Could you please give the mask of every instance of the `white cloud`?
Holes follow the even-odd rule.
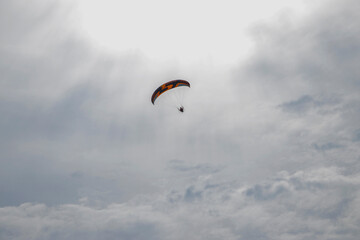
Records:
[[[130,49],[142,51],[148,57],[154,61],[164,62],[175,59],[186,65],[191,64],[210,61],[216,64],[231,64],[246,56],[251,46],[251,42],[246,35],[247,28],[255,21],[267,21],[280,12],[285,8],[294,15],[306,12],[305,4],[301,1],[295,0],[291,2],[280,0],[275,0],[268,2],[260,0],[249,2],[227,0],[222,2],[201,0],[191,1],[184,0],[180,2],[157,0],[151,2],[145,1],[116,1],[108,0],[105,5],[95,1],[80,1],[78,3],[82,26],[92,41],[102,48],[111,52],[115,51],[126,52]]]
[[[202,177],[198,178],[188,187],[160,195],[140,197],[123,204],[113,204],[103,208],[94,208],[84,205],[61,205],[54,207],[48,207],[42,204],[23,204],[17,207],[5,207],[0,209],[0,225],[2,229],[1,240],[10,237],[14,239],[117,239],[182,239],[186,238],[199,239],[236,239],[240,238],[255,239],[302,239],[306,238],[329,239],[356,239],[359,233],[357,225],[360,216],[357,210],[359,206],[360,177],[358,174],[344,175],[342,169],[334,168],[322,168],[308,171],[301,171],[293,173],[283,172],[271,179],[259,184],[247,186],[237,183],[212,184],[217,180]],[[193,194],[190,200],[189,191]]]

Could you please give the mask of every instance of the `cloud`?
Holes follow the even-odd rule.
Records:
[[[142,198],[138,198],[123,204],[113,204],[103,208],[94,208],[84,205],[61,205],[52,208],[42,204],[23,204],[17,207],[6,207],[0,209],[1,240],[11,237],[15,239],[55,239],[59,238],[80,239],[180,239],[188,238],[199,239],[236,239],[243,237],[250,239],[302,239],[306,238],[329,239],[356,239],[359,233],[357,225],[359,218],[359,202],[360,178],[358,174],[345,175],[342,169],[334,168],[321,168],[308,171],[300,171],[292,173],[282,172],[265,182],[247,186],[239,183],[232,186],[228,183],[210,187],[208,178],[206,185],[201,177],[190,186],[176,193],[182,197],[176,201],[163,195],[149,196]]]
[[[188,115],[181,122],[177,111],[172,112],[152,106],[149,100],[152,92],[161,82],[184,74],[181,68],[173,63],[156,67],[139,52],[126,52],[119,55],[104,53],[93,47],[81,34],[73,7],[54,0],[45,4],[39,1],[29,4],[20,1],[12,3],[1,3],[4,18],[8,24],[0,24],[0,32],[7,32],[1,36],[1,51],[0,64],[1,74],[0,129],[1,166],[0,170],[1,194],[6,197],[0,199],[0,206],[18,205],[24,202],[40,202],[50,205],[64,203],[75,203],[80,199],[87,198],[96,205],[125,201],[139,194],[158,191],[162,176],[166,175],[166,165],[169,159],[181,159],[191,163],[191,167],[198,166],[199,170],[207,168],[206,162],[216,151],[207,151],[207,145],[203,141],[208,134],[207,126],[201,128],[197,125],[204,118],[204,111],[200,110],[190,119],[191,107]],[[204,82],[200,84],[194,81],[194,89],[202,89]],[[215,136],[210,136],[208,142],[214,145]],[[199,74],[193,69],[184,72]],[[189,138],[189,131],[195,132]],[[209,77],[213,73],[208,71]]]
[[[237,113],[242,116],[240,122],[247,118],[246,126],[259,129],[259,135],[251,135],[256,143],[270,145],[270,141],[275,141],[269,155],[278,152],[275,156],[271,155],[272,163],[277,159],[276,163],[285,166],[289,159],[295,160],[292,164],[298,161],[307,166],[320,163],[325,165],[330,163],[342,166],[345,162],[357,165],[357,145],[353,143],[360,124],[354,119],[359,119],[359,69],[354,65],[359,59],[360,55],[358,50],[360,45],[358,29],[358,17],[356,13],[360,5],[355,1],[328,1],[309,14],[306,19],[296,19],[286,16],[279,18],[278,24],[267,24],[259,25],[252,30],[255,46],[253,56],[234,75],[233,82],[237,87],[238,100],[247,106]],[[331,150],[332,155],[326,154],[321,156],[313,152],[314,148],[317,151]],[[250,130],[239,128],[246,133]],[[265,138],[269,138],[269,142],[264,142]],[[262,145],[258,148],[264,149]]]
[[[261,91],[268,96],[275,94],[279,97],[298,98],[304,95],[312,96],[320,94],[324,96],[335,93],[343,95],[353,94],[359,87],[357,77],[359,71],[354,64],[359,57],[359,35],[357,29],[358,22],[356,12],[360,6],[355,1],[349,0],[340,5],[337,1],[329,1],[314,11],[309,18],[304,21],[291,21],[292,18],[281,18],[278,25],[260,25],[253,30],[253,34],[256,45],[256,52],[250,61],[246,70],[248,77],[262,84]],[[284,87],[287,91],[283,92]]]
[[[321,114],[325,115],[330,113],[333,112],[341,101],[341,99],[336,98],[336,96],[325,98],[327,97],[316,97],[319,99],[313,99],[315,98],[309,95],[303,95],[298,99],[291,101],[283,103],[279,106],[284,112],[286,112],[298,114],[305,114],[312,110],[312,111],[316,111]]]
[[[52,204],[75,202],[84,195],[94,192],[93,188],[108,192],[108,186],[118,185],[109,172],[106,161],[127,161],[121,153],[132,141],[140,142],[150,139],[152,121],[143,121],[146,111],[132,111],[144,105],[143,99],[138,100],[132,93],[138,85],[132,81],[139,78],[145,79],[146,72],[141,57],[135,54],[125,54],[119,57],[110,56],[97,51],[82,38],[74,28],[68,27],[68,23],[77,24],[76,18],[72,16],[73,8],[57,1],[44,3],[37,1],[31,4],[19,1],[9,3],[2,2],[1,15],[4,20],[0,26],[1,38],[1,53],[0,62],[1,76],[0,113],[2,117],[0,121],[1,181],[1,196],[0,205],[16,205],[30,201]],[[75,172],[81,172],[83,177],[76,179],[69,177]],[[138,93],[149,89],[146,81]],[[90,169],[98,169],[102,165],[104,173]],[[98,152],[107,152],[110,156],[106,157]],[[138,131],[147,125],[151,127]],[[94,184],[90,191],[88,185]]]
[[[68,27],[69,8],[61,8],[58,1],[48,3],[2,2],[0,32],[12,29],[7,35],[1,34],[0,78],[0,153],[0,239],[284,239],[357,239],[359,218],[359,120],[358,44],[358,3],[354,1],[328,1],[306,18],[298,21],[284,18],[277,24],[257,26],[254,30],[255,47],[253,55],[244,65],[230,73],[214,66],[195,66],[190,68],[171,63],[156,67],[139,52],[125,53],[119,56],[102,53],[94,48],[72,28]],[[152,106],[149,100],[151,93],[162,81],[180,73],[192,77],[192,87],[186,114],[182,115]]]

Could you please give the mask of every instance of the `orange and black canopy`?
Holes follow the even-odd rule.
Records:
[[[155,100],[163,93],[169,90],[177,87],[184,86],[190,87],[190,83],[184,80],[173,80],[163,84],[155,90],[151,98],[151,101],[154,105]]]

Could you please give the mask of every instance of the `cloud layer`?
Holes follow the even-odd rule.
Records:
[[[356,239],[359,233],[358,224],[360,220],[360,203],[359,198],[360,180],[359,175],[346,175],[338,168],[323,168],[307,172],[299,171],[292,174],[283,171],[273,178],[255,185],[238,187],[239,183],[227,183],[219,184],[210,176],[202,176],[182,190],[172,191],[162,195],[147,197],[139,197],[123,204],[112,204],[100,209],[94,208],[84,205],[62,205],[55,207],[48,207],[43,204],[36,204],[26,203],[16,207],[5,207],[0,210],[1,239],[185,239],[289,239]]]
[[[139,52],[130,52],[117,57],[103,53],[89,45],[76,28],[76,17],[69,12],[76,10],[57,1],[27,3],[22,1],[0,2],[0,33],[0,65],[0,239],[295,239],[358,239],[360,219],[360,123],[359,69],[357,64],[360,60],[359,3],[353,0],[341,1],[326,1],[305,19],[294,19],[288,16],[279,17],[279,23],[258,25],[253,28],[255,51],[250,59],[229,71],[209,65],[184,66],[174,63],[159,67]],[[186,114],[181,115],[166,108],[152,106],[150,100],[151,92],[163,81],[170,79],[191,77],[192,88],[187,100]]]

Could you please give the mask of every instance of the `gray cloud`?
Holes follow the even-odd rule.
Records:
[[[68,6],[64,6],[55,0],[45,3],[36,2],[30,5],[24,2],[19,1],[8,3],[2,2],[3,19],[0,31],[8,34],[1,34],[1,58],[0,62],[1,76],[0,126],[1,136],[1,180],[2,184],[0,205],[16,205],[26,202],[44,202],[51,204],[74,202],[96,189],[100,189],[99,195],[109,191],[109,186],[119,185],[122,180],[96,173],[92,170],[107,165],[105,160],[122,162],[127,161],[121,153],[132,142],[148,141],[151,131],[151,121],[144,120],[144,111],[132,112],[132,108],[142,103],[136,101],[130,90],[136,86],[129,79],[139,78],[146,75],[140,57],[136,55],[127,55],[117,58],[98,53],[72,30],[67,28],[67,23],[73,20]],[[77,179],[69,177],[73,172],[81,172],[83,177]],[[116,199],[123,198],[126,193],[122,192]],[[107,152],[110,156],[106,157],[98,152]],[[129,103],[130,97],[134,99]]]
[[[257,52],[249,63],[248,74],[262,84],[261,90],[269,95],[276,94],[288,98],[296,98],[306,95],[331,95],[335,93],[347,96],[359,89],[359,83],[357,78],[359,71],[355,64],[356,60],[359,56],[359,36],[357,28],[357,11],[359,7],[355,1],[348,0],[340,4],[336,1],[329,1],[318,9],[310,18],[303,22],[290,21],[285,18],[281,19],[281,24],[274,26],[259,26],[253,30],[254,39],[257,43]],[[287,92],[281,92],[285,88]],[[279,85],[284,86],[279,89]]]
[[[0,85],[0,239],[275,239],[356,239],[359,234],[359,130],[359,63],[358,2],[350,1],[328,1],[306,19],[290,22],[283,18],[279,24],[254,27],[255,52],[248,62],[231,73],[208,66],[184,67],[171,63],[156,70],[141,53],[125,53],[119,56],[109,56],[92,47],[67,24],[76,25],[69,8],[56,1],[48,3],[0,2],[0,32],[8,32],[0,35]],[[192,86],[185,115],[152,106],[149,100],[150,93],[161,82],[178,75],[191,77]]]
[[[251,186],[239,186],[235,188],[220,186],[209,188],[204,185],[202,180],[192,183],[197,185],[198,191],[192,186],[187,187],[181,194],[183,198],[175,202],[160,195],[152,197],[140,198],[127,203],[110,205],[105,208],[96,209],[83,205],[62,205],[55,207],[50,207],[40,204],[24,204],[18,207],[6,207],[1,209],[0,221],[2,228],[1,240],[10,237],[17,239],[26,239],[21,236],[33,239],[55,239],[59,238],[78,239],[182,239],[192,237],[196,239],[237,239],[242,236],[251,239],[303,239],[307,238],[328,239],[356,239],[359,233],[358,227],[359,215],[358,211],[360,179],[358,174],[344,175],[341,169],[331,168],[322,168],[305,172],[299,171],[291,174],[284,172],[265,182]]]
[[[336,111],[336,107],[338,107],[341,102],[341,99],[337,98],[336,96],[328,97],[323,97],[321,96],[316,99],[313,97],[309,95],[303,95],[298,99],[291,101],[283,103],[279,106],[283,111],[296,114],[305,114],[309,113],[310,110],[315,111],[322,115],[330,114],[335,111]]]
[[[234,83],[239,86],[239,101],[249,103],[253,114],[257,112],[260,120],[252,120],[258,124],[252,127],[266,126],[272,130],[262,129],[261,140],[266,136],[277,137],[278,143],[283,139],[283,144],[278,144],[271,150],[279,149],[279,154],[275,157],[284,159],[283,164],[290,159],[299,159],[305,165],[307,156],[313,149],[322,151],[331,149],[335,155],[318,156],[317,154],[309,156],[309,160],[318,162],[325,160],[322,164],[335,164],[341,166],[344,162],[356,164],[357,160],[354,141],[359,124],[355,119],[359,119],[359,69],[355,66],[360,56],[359,50],[358,18],[356,13],[360,5],[355,1],[347,1],[340,3],[336,1],[328,1],[313,13],[304,21],[294,20],[288,17],[281,18],[278,25],[260,25],[254,28],[253,33],[256,46],[254,54],[235,76]],[[289,147],[291,151],[287,154]]]

